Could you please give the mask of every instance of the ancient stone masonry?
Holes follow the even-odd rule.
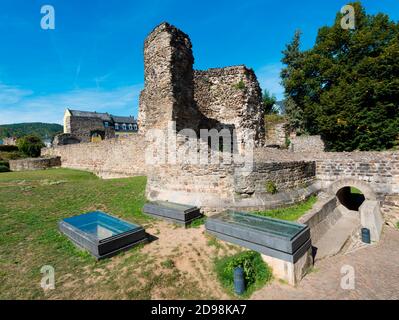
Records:
[[[237,134],[238,144],[242,140],[248,138],[252,133],[256,141],[261,145],[264,141],[264,123],[263,119],[264,113],[261,90],[255,74],[252,69],[242,66],[237,66],[201,71],[195,71],[194,78],[194,95],[196,104],[202,115],[201,124],[202,128],[212,129],[213,128],[220,130],[224,128],[235,129]]]
[[[238,139],[244,139],[252,133],[257,143],[262,143],[264,137],[263,122],[263,107],[260,86],[253,71],[243,66],[231,67],[201,71],[193,71],[193,64],[194,60],[189,37],[178,29],[164,22],[153,30],[145,41],[144,50],[145,78],[145,87],[140,96],[139,126],[143,133],[150,128],[165,129],[170,121],[175,121],[177,131],[184,129],[192,129],[198,133],[201,128],[221,130],[223,128],[236,129]]]
[[[298,137],[293,141],[294,151],[262,147],[265,143],[264,114],[260,88],[253,71],[243,66],[239,66],[198,71],[193,70],[193,57],[190,39],[187,35],[168,23],[163,23],[152,31],[144,43],[145,87],[140,96],[139,133],[129,138],[104,140],[98,143],[85,143],[53,147],[41,150],[43,155],[60,156],[64,167],[80,169],[91,171],[104,178],[126,177],[138,175],[148,175],[146,195],[149,200],[166,200],[196,205],[214,211],[230,208],[240,208],[265,209],[299,201],[319,191],[337,192],[337,188],[352,186],[359,188],[366,196],[367,201],[381,201],[388,211],[399,207],[399,154],[395,152],[369,152],[335,153],[324,152],[320,137]],[[193,129],[196,134],[202,129],[235,129],[238,143],[250,133],[254,133],[257,147],[253,150],[252,169],[246,172],[236,163],[203,164],[167,162],[159,164],[148,163],[145,157],[149,144],[146,134],[151,129],[167,130],[170,121],[176,121],[176,129]],[[209,142],[173,132],[178,146],[188,141],[201,146]],[[277,194],[268,193],[265,186],[269,180],[277,187]],[[277,137],[278,143],[282,144],[282,139]],[[226,152],[233,158],[233,153]]]
[[[167,127],[169,121],[176,121],[176,129],[179,130],[187,128],[198,130],[199,114],[194,104],[193,66],[194,60],[191,48],[192,46],[189,37],[181,31],[167,23],[163,23],[154,29],[153,31],[147,38],[144,45],[144,61],[145,89],[141,92],[140,99],[140,108],[138,120],[141,133],[153,128],[164,129]]]
[[[96,143],[88,143],[74,144],[55,147],[42,149],[42,155],[49,156],[60,156],[62,160],[62,167],[84,170],[90,171],[103,178],[116,178],[147,175],[147,168],[144,157],[145,153],[145,146],[143,143],[144,137],[140,135],[135,135],[124,138],[106,140]]]
[[[309,152],[314,153],[318,151],[322,153],[325,149],[325,145],[322,139],[321,140],[321,136],[317,135],[309,136],[304,135],[302,136],[298,136],[292,137],[290,138],[290,142],[289,149],[294,152]]]
[[[16,160],[10,160],[10,170],[13,171],[30,171],[47,169],[53,167],[57,167],[61,166],[61,157],[57,156],[53,157],[31,158]]]

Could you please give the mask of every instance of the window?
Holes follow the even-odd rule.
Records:
[[[132,132],[133,128],[132,124],[129,124],[129,130],[131,130]]]
[[[109,124],[106,120],[104,123],[104,127],[107,128],[109,127]]]
[[[136,131],[138,130],[137,124],[134,124],[133,126],[133,130]]]
[[[119,130],[119,124],[117,123],[115,123],[115,130]]]
[[[122,126],[122,128],[125,132],[127,128],[126,129],[126,125],[125,122]]]

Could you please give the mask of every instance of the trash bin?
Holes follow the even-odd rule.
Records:
[[[370,230],[367,228],[362,228],[361,230],[361,234],[362,242],[369,244],[371,243]]]
[[[235,293],[239,295],[241,295],[245,292],[245,288],[244,271],[242,267],[238,267],[234,269],[234,285]]]

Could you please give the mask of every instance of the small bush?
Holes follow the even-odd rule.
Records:
[[[9,168],[9,162],[8,161],[0,160],[0,166],[5,166]]]
[[[0,165],[0,172],[9,172],[10,171],[9,167],[8,167],[4,165]]]
[[[19,150],[17,146],[9,145],[0,145],[0,152],[10,152],[17,151]]]
[[[223,287],[232,294],[234,291],[234,269],[239,266],[243,268],[246,286],[246,290],[243,296],[248,297],[256,290],[262,287],[272,279],[272,270],[262,259],[261,255],[259,253],[252,251],[247,251],[231,256],[216,260],[215,265],[216,270],[219,281],[222,283]]]
[[[245,83],[241,80],[236,84],[234,85],[235,89],[240,90],[244,90],[246,88]]]
[[[290,146],[292,142],[291,141],[287,136],[285,139],[285,147],[287,150]]]
[[[206,216],[204,216],[202,217],[194,220],[186,227],[191,228],[198,228],[203,225],[205,224],[206,220]]]
[[[20,152],[18,151],[14,151],[12,152],[0,152],[0,160],[6,161],[19,159],[22,158],[27,157]]]
[[[45,146],[41,139],[38,137],[34,135],[28,135],[17,140],[17,143],[18,149],[26,155],[30,157],[36,157],[40,156],[41,148],[45,147]]]
[[[161,266],[167,269],[173,269],[175,266],[175,264],[173,260],[172,259],[168,259],[166,260],[162,262],[161,261]]]
[[[276,184],[272,181],[267,181],[266,184],[265,189],[266,187],[266,192],[272,194],[276,194],[278,191]]]
[[[399,229],[399,220],[396,224],[397,229]]]

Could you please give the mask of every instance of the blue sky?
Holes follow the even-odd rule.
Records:
[[[319,27],[332,24],[336,14],[347,1],[333,0],[284,1],[258,0],[201,1],[155,0],[140,1],[130,0],[44,0],[0,0],[0,38],[2,42],[0,52],[0,124],[36,121],[62,123],[64,109],[68,107],[82,110],[101,111],[119,115],[138,115],[138,95],[143,86],[143,41],[150,31],[160,22],[167,21],[189,34],[193,44],[196,69],[245,64],[255,70],[262,88],[267,89],[281,99],[283,93],[279,78],[281,53],[286,43],[290,41],[296,28],[303,31],[303,50],[313,45]],[[395,21],[399,21],[399,0],[362,1],[368,13],[385,12]],[[40,26],[41,17],[40,8],[47,3],[55,8],[55,30],[43,30]]]

